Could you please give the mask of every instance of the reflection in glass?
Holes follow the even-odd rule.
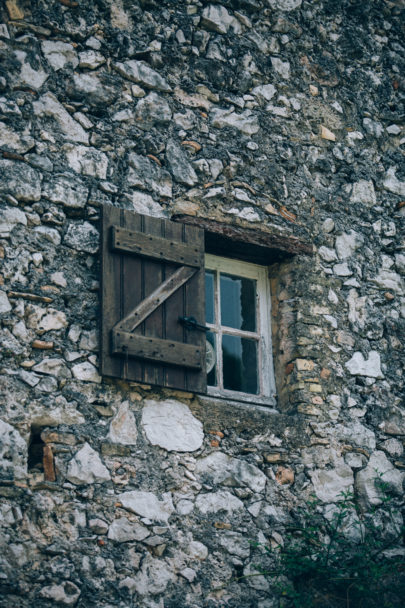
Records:
[[[205,273],[205,280],[206,302],[206,322],[212,324],[215,322],[214,301],[214,286],[215,274],[213,271],[207,270]]]
[[[225,274],[221,274],[220,281],[221,303],[221,325],[247,331],[256,331],[256,280],[243,278]]]
[[[210,386],[216,386],[217,384],[216,370],[216,366],[215,364],[213,368],[207,375],[207,384]],[[213,347],[216,355],[217,348],[216,350],[216,335],[212,332],[207,332],[206,337],[207,340]]]
[[[253,394],[258,394],[257,367],[257,340],[249,339],[223,334],[222,339],[223,371],[224,389],[233,390]]]

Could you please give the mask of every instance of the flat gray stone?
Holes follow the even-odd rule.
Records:
[[[10,194],[18,200],[26,202],[40,200],[41,196],[41,174],[27,164],[6,159],[0,159],[0,193],[6,194]]]
[[[197,495],[196,506],[199,511],[204,514],[213,513],[224,511],[229,514],[235,511],[243,510],[244,508],[242,501],[228,491],[221,490],[217,492],[202,494]]]
[[[16,429],[6,422],[0,419],[0,470],[1,478],[6,479],[21,479],[26,476],[27,464],[27,444]]]
[[[4,123],[0,121],[0,147],[4,150],[17,153],[24,154],[35,146],[35,140],[29,134],[27,130],[22,133],[20,133],[11,128]]]
[[[80,145],[66,144],[63,148],[68,164],[72,169],[78,173],[103,180],[107,179],[108,159],[106,154],[94,148]]]
[[[118,495],[117,498],[122,504],[124,508],[141,516],[150,519],[154,521],[167,523],[174,510],[171,495],[170,493],[163,493],[161,501],[153,492],[139,491],[130,491]]]
[[[127,185],[134,187],[151,191],[162,197],[169,198],[172,196],[172,180],[169,172],[163,169],[155,162],[144,156],[132,153],[128,157],[128,163],[129,167],[126,180]]]
[[[148,537],[150,534],[149,530],[144,526],[136,522],[131,522],[124,516],[113,521],[108,530],[108,539],[118,542],[141,541]]]
[[[170,122],[172,116],[172,112],[169,105],[165,99],[154,92],[150,92],[147,96],[138,101],[135,112],[135,124],[141,129],[147,131],[156,126],[163,126]]]
[[[134,414],[129,410],[129,401],[125,401],[120,404],[117,412],[111,422],[109,432],[107,438],[113,443],[125,445],[136,445],[138,433],[137,429]]]
[[[87,144],[88,142],[89,136],[80,124],[74,120],[63,106],[53,94],[49,92],[41,96],[38,101],[33,102],[34,114],[38,116],[53,119],[58,126],[60,131],[67,140]]]
[[[218,4],[212,4],[204,8],[201,19],[201,26],[208,30],[221,34],[226,34],[231,26],[235,34],[242,31],[241,25],[236,18],[229,13],[226,8]]]
[[[240,114],[238,114],[231,109],[224,109],[216,108],[211,111],[210,115],[212,126],[219,128],[234,128],[246,135],[250,136],[256,134],[260,129],[258,118],[249,108]]]
[[[376,483],[379,480],[388,485],[388,490],[399,496],[403,496],[402,483],[405,476],[405,473],[400,471],[395,468],[382,451],[375,451],[371,456],[369,461],[367,467],[357,473],[355,483],[355,487],[361,501],[365,503],[368,507],[377,505],[382,503],[382,494],[381,490]]]
[[[391,167],[387,172],[383,182],[383,187],[387,190],[402,197],[405,197],[405,181],[401,182],[396,176],[396,167]]]
[[[360,351],[354,353],[351,359],[345,363],[345,366],[349,371],[351,375],[356,375],[377,378],[383,378],[380,361],[380,354],[376,351],[370,351],[368,358],[366,360]]]
[[[335,247],[337,252],[340,259],[346,259],[351,257],[356,250],[360,248],[363,244],[364,240],[363,236],[353,230],[348,233],[344,233],[341,235],[336,237]]]
[[[68,66],[74,69],[79,63],[76,51],[72,45],[66,42],[45,40],[41,44],[42,51],[49,63],[55,71],[57,71]]]
[[[350,198],[351,202],[356,203],[360,203],[371,207],[372,206],[376,205],[376,196],[373,182],[365,180],[360,180],[357,182],[353,183],[352,193]]]
[[[66,478],[73,483],[79,485],[85,484],[102,483],[110,480],[111,479],[109,471],[102,462],[97,452],[86,442],[83,447],[78,451],[69,463]]]
[[[68,246],[78,251],[83,251],[89,253],[96,253],[99,248],[99,233],[93,225],[86,221],[82,223],[70,223],[63,242]]]
[[[54,175],[50,180],[44,183],[43,188],[43,196],[55,203],[59,203],[73,209],[82,209],[86,204],[88,196],[88,189],[80,178],[69,174]]]
[[[204,435],[202,423],[192,415],[188,407],[184,404],[175,400],[155,401],[146,399],[142,413],[142,425],[147,438],[152,445],[156,445],[168,451],[191,452],[200,448],[203,442]]]
[[[167,217],[167,213],[159,203],[154,200],[152,196],[144,192],[134,191],[124,197],[129,201],[132,206],[132,210],[136,211],[138,213],[148,215],[155,217]]]
[[[172,89],[165,79],[157,72],[150,67],[147,63],[143,61],[130,60],[123,63],[117,63],[112,65],[123,77],[148,89],[152,89],[164,92],[170,92]]]
[[[27,224],[27,217],[23,211],[16,207],[8,207],[0,210],[0,236],[4,237],[8,237],[13,228],[19,224],[26,226]]]
[[[141,569],[134,578],[134,588],[139,595],[149,597],[155,595],[164,593],[169,583],[175,581],[175,575],[171,570],[165,561],[156,559],[148,555],[144,558]]]
[[[66,605],[67,606],[73,606],[77,601],[80,595],[81,591],[75,584],[70,581],[65,581],[60,585],[55,584],[43,587],[40,591],[40,595],[41,597],[52,601],[53,603]]]
[[[4,291],[0,290],[0,314],[4,314],[10,311],[12,308],[6,293]]]
[[[288,12],[300,7],[302,3],[302,0],[267,0],[267,1],[274,10],[278,10]]]
[[[255,466],[242,460],[228,456],[222,452],[217,451],[197,461],[195,470],[195,474],[205,477],[212,483],[230,486],[246,486],[255,492],[262,492],[265,488],[267,479],[263,472]]]
[[[35,365],[32,369],[34,372],[53,376],[64,379],[71,377],[71,373],[66,364],[64,360],[59,358],[44,358],[41,362]]]
[[[341,461],[335,464],[335,469],[318,469],[309,472],[314,488],[315,494],[322,502],[326,503],[337,502],[344,499],[341,493],[353,489],[354,478],[352,469],[341,459]]]
[[[21,50],[17,50],[13,53],[21,65],[21,68],[15,84],[26,86],[36,90],[40,89],[49,76],[47,72],[40,67],[39,69],[34,69],[29,62],[27,53]],[[36,56],[37,64],[40,64],[38,56]]]
[[[193,186],[198,182],[198,178],[193,167],[189,162],[186,152],[172,140],[168,140],[166,147],[166,158],[168,165],[170,171],[176,181],[189,186]]]

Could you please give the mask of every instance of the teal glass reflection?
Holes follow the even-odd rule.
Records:
[[[256,331],[256,281],[253,280],[225,274],[221,274],[220,279],[221,321],[221,325],[247,331]]]
[[[243,338],[224,334],[222,338],[223,374],[224,388],[227,389],[252,394],[258,394],[257,346],[257,341],[252,339]]]

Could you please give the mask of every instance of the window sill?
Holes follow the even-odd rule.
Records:
[[[266,408],[272,408],[274,411],[277,404],[275,397],[244,394],[233,391],[221,391],[213,387],[208,387],[206,395],[201,395],[199,397],[212,398],[228,402],[234,402],[240,405],[241,403],[255,405],[260,405]]]

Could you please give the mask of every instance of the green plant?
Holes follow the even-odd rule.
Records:
[[[262,547],[274,564],[274,568],[268,569],[257,567],[257,573],[266,577],[281,600],[281,606],[288,608],[398,608],[403,605],[405,594],[405,566],[402,540],[404,528],[400,511],[387,491],[387,487],[380,476],[375,480],[383,500],[380,508],[366,514],[362,513],[352,493],[343,493],[341,502],[324,510],[316,499],[309,501],[294,514],[296,525],[289,526],[283,547],[272,548]]]

